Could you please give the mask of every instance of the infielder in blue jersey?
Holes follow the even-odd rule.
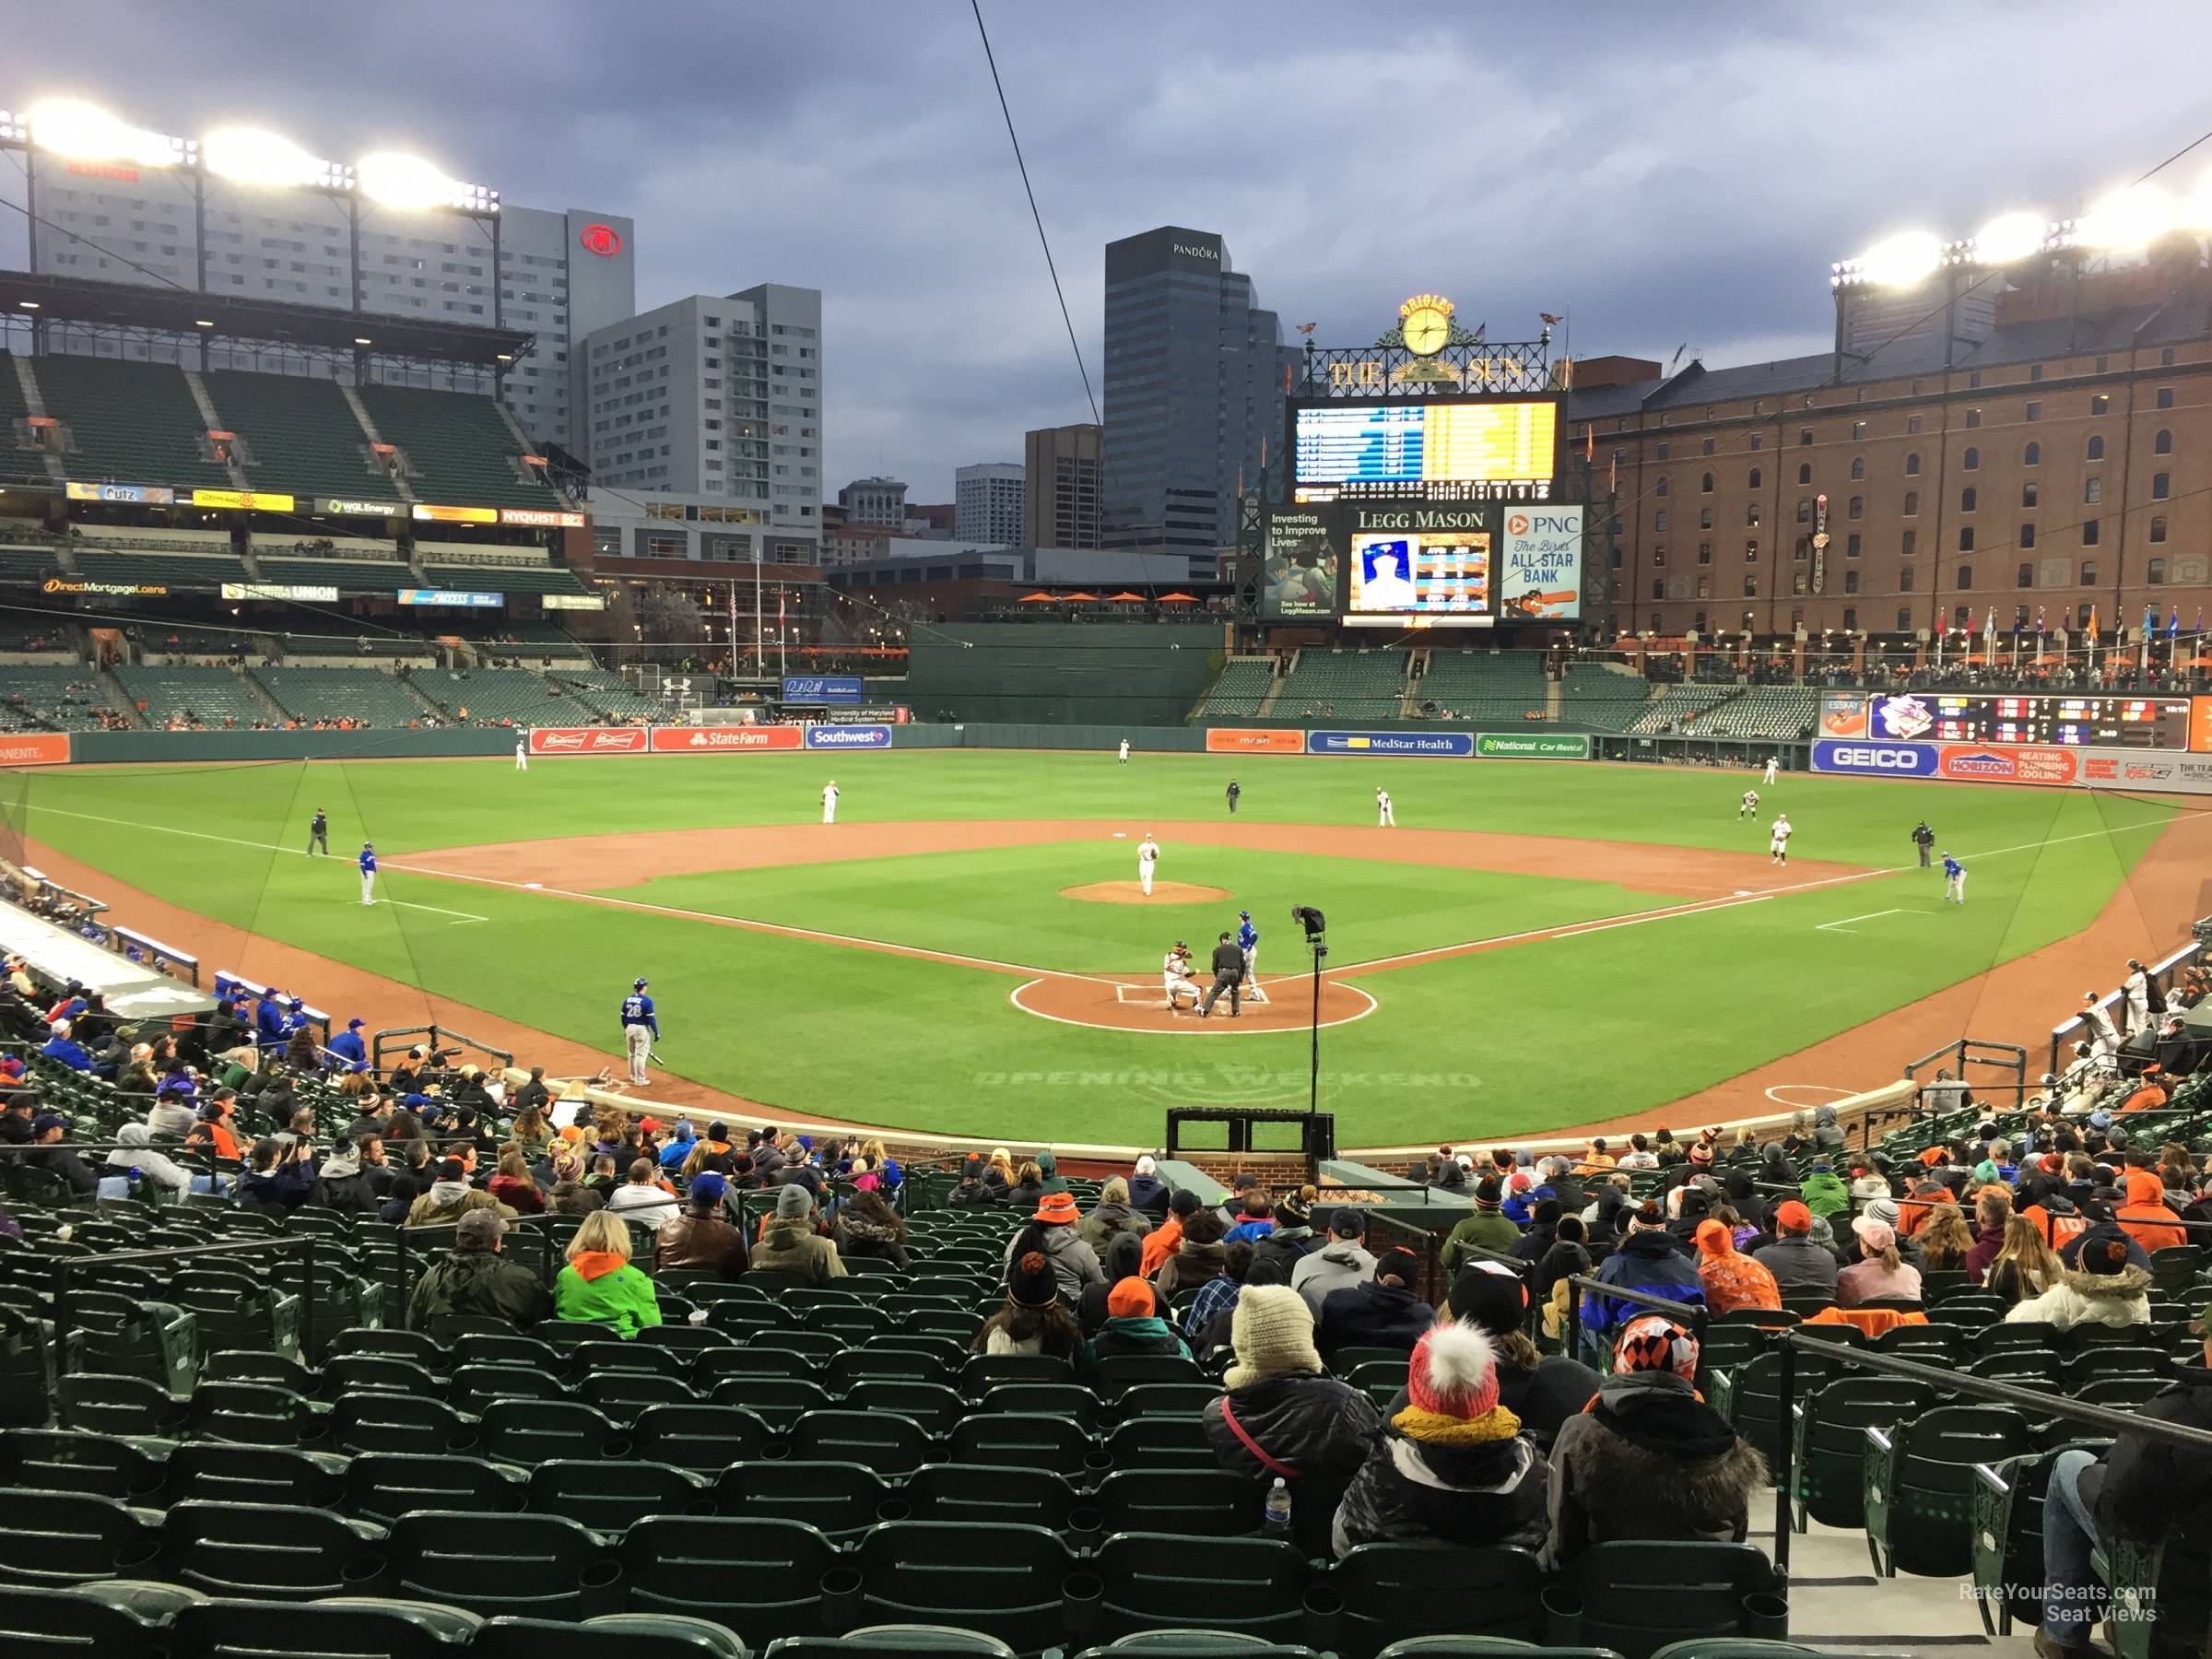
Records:
[[[1242,954],[1245,965],[1245,982],[1249,985],[1256,985],[1256,950],[1260,936],[1249,911],[1241,911],[1241,920],[1235,941]]]
[[[646,994],[648,982],[641,977],[634,982],[632,994],[622,1001],[619,1017],[624,1031],[630,1083],[641,1086],[648,1081],[646,1065],[652,1045],[660,1036],[653,1000]]]
[[[378,865],[371,843],[364,842],[358,859],[361,877],[362,896],[361,901],[364,906],[373,904],[373,890]]]
[[[1967,873],[1963,865],[1952,855],[1947,852],[1942,854],[1942,865],[1945,879],[1945,901],[1963,905],[1963,886]]]

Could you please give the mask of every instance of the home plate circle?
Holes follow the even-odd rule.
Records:
[[[1239,1015],[1231,1018],[1226,994],[1218,1000],[1211,1017],[1199,1018],[1184,996],[1181,1011],[1170,1013],[1159,974],[1147,976],[1044,975],[1020,984],[1010,994],[1010,1002],[1024,1012],[1058,1023],[1106,1030],[1200,1036],[1301,1032],[1309,1030],[1314,1011],[1311,979],[1295,977],[1262,982],[1257,997],[1244,995]],[[1378,1005],[1371,994],[1346,982],[1324,979],[1321,988],[1319,1024],[1324,1028],[1349,1024],[1374,1012]]]

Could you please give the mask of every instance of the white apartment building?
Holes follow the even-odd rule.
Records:
[[[727,504],[722,521],[755,526],[779,544],[801,537],[819,547],[822,421],[820,298],[818,290],[767,284],[723,297],[690,296],[596,331],[582,341],[584,417],[579,451],[592,467],[595,499],[645,492]]]
[[[1022,541],[1025,469],[1020,464],[975,464],[956,469],[954,540],[994,546],[1015,546]]]

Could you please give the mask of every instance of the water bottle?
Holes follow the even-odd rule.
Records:
[[[1265,1500],[1265,1531],[1270,1536],[1288,1537],[1290,1532],[1292,1511],[1292,1500],[1285,1479],[1278,1476],[1273,1482]]]

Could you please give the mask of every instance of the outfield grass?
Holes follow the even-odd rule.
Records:
[[[1151,1142],[1166,1104],[1303,1100],[1306,1036],[1243,1034],[1231,1040],[1090,1030],[1041,1021],[1011,1006],[1008,976],[512,889],[388,872],[381,892],[405,905],[361,909],[348,854],[367,834],[388,860],[432,847],[651,829],[812,822],[826,777],[841,783],[841,820],[1206,818],[1231,771],[1245,785],[1243,815],[1261,821],[1366,825],[1377,784],[1390,788],[1406,827],[1487,830],[1758,851],[1765,830],[1735,819],[1742,775],[1584,765],[1147,756],[1120,769],[1109,756],[946,751],[902,754],[547,761],[520,776],[503,760],[85,770],[0,779],[0,816],[76,857],[175,903],[615,1053],[614,1008],[632,976],[651,974],[668,1035],[661,1051],[682,1075],[794,1110],[1013,1138]],[[1799,856],[1887,867],[1911,861],[1910,829],[1923,814],[1972,868],[1967,909],[1940,906],[1936,878],[1915,870],[1480,955],[1427,960],[1364,977],[1378,1013],[1324,1034],[1323,1093],[1347,1145],[1505,1134],[1649,1109],[1860,1023],[2088,925],[2171,809],[2120,797],[1918,782],[1785,777],[1763,803],[1791,811]],[[657,879],[621,896],[1077,971],[1153,965],[1163,918],[1197,944],[1230,905],[1155,912],[1061,900],[1060,887],[1128,877],[1129,842],[1063,844]],[[1665,900],[1612,887],[1597,864],[1582,882],[1182,846],[1162,877],[1268,895],[1261,917],[1294,896],[1329,910],[1338,960],[1645,909]],[[336,858],[298,855],[315,806],[330,810]],[[1892,911],[1841,933],[1817,924]]]

